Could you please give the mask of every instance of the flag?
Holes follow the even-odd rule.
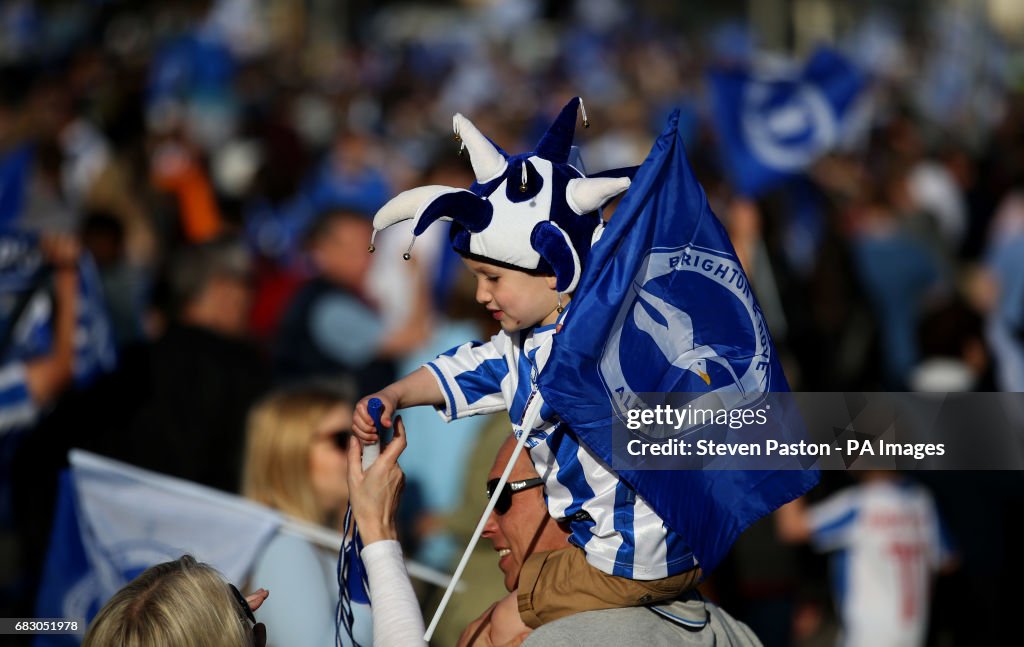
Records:
[[[54,305],[48,293],[52,268],[41,251],[38,234],[0,225],[0,359],[29,360],[49,353],[54,343]],[[73,366],[75,387],[84,387],[116,366],[117,354],[100,276],[92,257],[86,253],[77,258],[78,294]]]
[[[40,250],[37,235],[19,230],[11,226],[0,223],[0,294],[18,293],[35,287],[40,282],[39,273],[46,263]],[[0,183],[0,191],[4,190]]]
[[[282,524],[281,515],[245,499],[172,477],[157,474],[79,450],[70,453],[71,469],[62,475],[55,522],[36,606],[36,617],[78,619],[84,623],[92,619],[108,598],[149,566],[179,558],[186,552],[218,569],[231,582],[242,582],[261,550]],[[77,645],[81,636],[65,635],[38,636],[35,646]]]
[[[0,156],[0,224],[6,227],[12,225],[21,216],[24,206],[35,154],[34,146],[28,145],[22,145]]]
[[[766,392],[789,390],[762,313],[724,229],[715,217],[687,161],[675,113],[642,166],[600,240],[594,246],[561,331],[554,336],[551,355],[536,383],[546,405],[593,451],[658,512],[664,521],[690,545],[706,575],[721,561],[736,538],[750,523],[810,489],[818,480],[817,470],[658,470],[617,468],[613,448],[613,421],[624,417],[627,409],[641,393],[711,393],[717,397],[763,397]]]
[[[866,85],[866,78],[856,67],[835,51],[823,48],[816,51],[798,74],[778,74],[757,73],[745,68],[713,69],[709,77],[714,106],[713,112],[722,158],[732,183],[740,193],[753,197],[800,173],[845,137],[845,127],[856,117],[857,99]]]

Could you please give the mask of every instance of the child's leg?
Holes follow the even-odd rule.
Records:
[[[700,569],[696,568],[674,576],[656,580],[635,580],[606,574],[587,563],[585,551],[574,546],[532,554],[526,561],[521,569],[517,594],[520,615],[527,626],[535,628],[559,618],[585,611],[646,605],[674,599],[696,586],[700,578]]]

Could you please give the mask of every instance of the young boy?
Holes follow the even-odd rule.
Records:
[[[394,410],[417,405],[434,405],[446,420],[507,410],[515,426],[520,426],[529,398],[536,395],[534,384],[550,353],[552,337],[556,333],[589,251],[603,228],[597,209],[630,186],[628,176],[586,178],[573,160],[572,141],[579,99],[571,100],[531,154],[510,156],[496,147],[460,114],[454,120],[456,135],[470,152],[476,181],[469,191],[439,186],[423,187],[405,192],[384,206],[374,219],[375,231],[404,220],[414,219],[414,236],[439,219],[452,219],[451,242],[477,280],[476,298],[499,322],[502,330],[487,343],[471,342],[448,351],[415,372],[358,402],[353,430],[365,443],[378,440],[365,405],[375,396],[384,402],[383,425],[389,426]],[[549,513],[568,527],[573,548],[536,553],[523,564],[516,593],[523,622],[534,628],[563,616],[587,610],[643,605],[674,598],[695,585],[701,575],[691,550],[642,499],[545,407],[539,424],[528,432],[527,449],[544,483]],[[544,597],[556,589],[562,592],[556,601]]]

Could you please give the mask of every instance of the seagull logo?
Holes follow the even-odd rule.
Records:
[[[712,362],[724,367],[738,386],[740,381],[730,364],[708,345],[695,346],[692,320],[687,313],[652,294],[638,284],[633,284],[638,298],[633,311],[634,321],[639,329],[647,333],[664,356],[674,366],[695,373],[709,387],[712,382],[708,368],[708,362]],[[666,323],[662,325],[652,317],[650,310],[656,311]]]
[[[599,370],[611,401],[620,414],[642,405],[643,393],[692,389],[694,383],[720,395],[731,394],[726,400],[734,406],[760,397],[770,389],[770,341],[764,320],[738,262],[732,254],[691,245],[651,251],[633,278],[630,293],[620,308],[599,364]],[[692,310],[694,304],[727,303],[735,298],[738,307],[718,319],[717,312]],[[664,370],[682,371],[697,378],[688,386]],[[685,284],[685,303],[679,290]],[[690,304],[692,315],[682,307]]]

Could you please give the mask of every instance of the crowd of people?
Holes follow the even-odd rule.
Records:
[[[50,536],[58,482],[69,448],[79,447],[246,497],[305,521],[339,530],[354,484],[370,489],[351,468],[353,405],[460,343],[489,337],[500,329],[440,227],[427,228],[410,249],[411,228],[394,227],[377,235],[370,255],[371,217],[396,194],[419,185],[469,187],[475,174],[450,132],[451,115],[462,112],[505,151],[528,150],[571,96],[583,96],[590,128],[576,133],[582,159],[590,172],[640,164],[672,107],[680,106],[688,156],[755,289],[794,391],[1024,391],[1024,102],[1008,74],[985,86],[990,105],[937,112],[910,81],[942,53],[933,40],[894,36],[886,63],[874,60],[870,123],[856,143],[825,155],[801,177],[755,198],[736,192],[719,156],[702,75],[709,65],[741,65],[754,53],[753,36],[734,25],[719,30],[705,14],[698,25],[624,2],[503,2],[367,7],[355,2],[339,38],[326,38],[307,8],[273,1],[43,3],[27,1],[0,4],[0,344],[0,616],[31,617]],[[848,607],[827,605],[826,563],[803,545],[841,548],[835,534],[816,536],[812,520],[828,526],[828,503],[812,505],[851,482],[831,472],[803,505],[751,527],[699,595],[684,595],[653,614],[646,607],[591,611],[537,628],[526,644],[608,642],[618,627],[646,627],[664,643],[706,640],[752,641],[744,624],[766,645],[819,644],[850,620]],[[1009,575],[1019,572],[1021,477],[1016,473],[923,474],[928,500],[947,528],[959,568],[939,578],[931,614],[915,614],[920,640],[997,641],[1021,594]],[[441,570],[451,570],[483,500],[483,474],[509,430],[507,416],[474,417],[446,425],[431,411],[404,413],[410,433],[372,475],[384,479],[402,447],[406,486],[395,524],[380,531],[381,564],[405,553]],[[547,515],[540,487],[515,492],[505,513],[493,515],[485,534],[502,554],[503,584],[488,548],[441,628],[437,644],[455,642],[467,626],[493,644],[521,640],[528,627],[503,635],[501,589],[516,590],[532,534],[564,545],[566,532]],[[266,549],[250,579],[273,595],[259,611],[270,644],[329,644],[335,631],[336,556],[284,537]],[[204,570],[185,558],[146,581]],[[929,570],[949,565],[944,544],[927,558]],[[528,460],[513,471],[515,482],[539,478]],[[707,632],[689,633],[687,617],[709,618]],[[436,592],[417,585],[414,593],[427,611]],[[356,625],[386,636],[376,617]]]

